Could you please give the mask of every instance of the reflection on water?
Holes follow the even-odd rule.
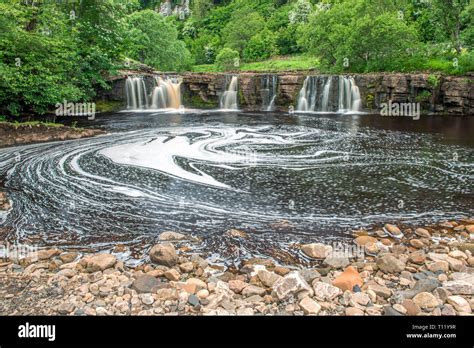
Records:
[[[201,112],[182,114],[124,113],[99,117],[91,124],[111,131],[110,135],[70,142],[34,145],[0,150],[0,173],[15,205],[3,225],[16,227],[20,238],[35,235],[47,243],[108,245],[116,241],[129,242],[155,237],[160,231],[175,230],[199,235],[215,250],[226,248],[222,233],[233,227],[255,232],[264,243],[240,245],[246,250],[262,252],[273,243],[292,241],[334,238],[349,229],[377,222],[400,220],[408,222],[430,221],[472,214],[474,205],[473,118],[422,118],[418,120],[364,115],[342,116],[301,116],[273,113],[232,113]],[[286,229],[275,228],[275,221],[287,220]]]

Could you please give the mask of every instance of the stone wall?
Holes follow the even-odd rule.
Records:
[[[437,80],[428,74],[374,73],[372,74],[352,74],[360,90],[363,111],[378,113],[382,104],[389,101],[401,103],[409,103],[420,102],[423,113],[430,113],[456,115],[474,115],[474,74],[463,76],[440,76]],[[205,108],[219,108],[219,99],[226,86],[226,75],[219,73],[185,73],[180,75],[183,81],[181,89],[183,98],[183,102],[186,107]],[[268,75],[260,73],[240,73],[239,78],[239,107],[246,110],[259,110],[262,106],[262,99],[260,91],[262,78]],[[307,75],[300,73],[279,73],[276,103],[276,108],[286,112],[291,105],[296,106],[299,92]],[[108,100],[125,100],[125,77],[117,77],[112,82],[112,90],[99,92],[99,99]],[[331,103],[337,103],[337,93],[332,93]],[[152,75],[148,73],[143,75],[149,77],[147,84],[151,85]]]

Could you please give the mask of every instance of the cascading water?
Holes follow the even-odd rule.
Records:
[[[237,110],[238,108],[237,98],[238,90],[238,76],[234,75],[226,75],[226,91],[222,95],[220,101],[220,105],[221,109],[230,110]]]
[[[275,107],[275,103],[277,95],[278,79],[278,75],[266,75],[261,78],[261,83],[262,111],[273,111]]]
[[[169,78],[163,79],[160,77],[155,77],[155,86],[152,94],[151,103],[151,108],[156,109],[168,108],[172,108],[177,109],[181,107],[181,93],[180,89],[181,81],[175,78]]]
[[[361,99],[359,89],[352,77],[338,76],[340,77],[308,76],[305,80],[302,88],[299,94],[297,106],[297,111],[339,112],[338,113],[356,112],[360,111],[361,105]],[[337,87],[333,87],[333,79],[338,79]],[[336,88],[338,91],[338,100],[335,99]],[[322,95],[318,94],[322,89]]]
[[[167,78],[155,77],[153,82],[154,86],[151,96],[148,94],[145,79],[139,76],[128,77],[126,81],[126,87],[127,105],[128,109],[138,109],[142,110],[147,109],[159,109],[172,108],[177,109],[181,107],[181,94],[180,89],[181,81],[175,78]]]
[[[338,112],[342,113],[349,112],[356,112],[360,111],[361,103],[361,99],[359,89],[352,77],[339,76],[339,108]]]
[[[142,109],[146,107],[148,98],[147,93],[146,85],[142,77],[128,77],[126,81],[127,108],[132,109]]]

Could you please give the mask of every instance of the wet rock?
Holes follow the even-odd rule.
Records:
[[[334,279],[332,285],[337,287],[343,291],[347,290],[352,291],[356,285],[362,288],[363,281],[358,272],[353,266],[348,266],[344,272]]]
[[[313,243],[311,244],[307,244],[302,246],[301,249],[303,253],[310,257],[318,259],[325,259],[328,255],[332,253],[333,248],[330,246],[319,243]]]
[[[83,258],[80,262],[85,268],[89,272],[91,273],[99,271],[103,271],[108,268],[113,267],[116,262],[116,257],[113,255],[104,253],[102,254],[96,254],[91,256],[87,256]]]
[[[315,301],[309,297],[305,297],[299,302],[299,306],[303,309],[304,313],[311,315],[316,315],[320,312],[321,308],[321,306]]]
[[[327,283],[319,281],[316,281],[312,283],[313,287],[313,288],[316,299],[320,301],[330,301],[342,294],[342,291],[337,287]]]
[[[369,236],[358,236],[354,241],[357,245],[362,246],[364,246],[368,244],[372,244],[377,242],[377,239],[373,237]]]
[[[164,243],[162,244],[158,244],[153,247],[150,251],[150,259],[154,262],[160,265],[164,265],[170,267],[176,265],[178,259],[175,248],[174,248],[173,244],[169,243]]]
[[[268,287],[272,287],[275,283],[277,281],[281,279],[282,277],[276,273],[270,272],[266,270],[258,270],[257,273],[258,278],[259,278],[263,285],[264,285]]]
[[[425,238],[431,238],[431,235],[428,230],[422,228],[418,228],[415,230],[415,234],[420,237]]]
[[[417,249],[421,249],[426,246],[425,245],[421,240],[417,239],[413,239],[409,241],[409,244],[413,247]]]
[[[385,231],[391,236],[395,238],[399,238],[403,237],[403,233],[401,231],[396,225],[391,224],[387,224],[383,227],[385,227]]]
[[[235,229],[231,229],[224,233],[228,236],[235,238],[243,238],[245,239],[249,237],[247,233],[240,230]]]
[[[277,274],[281,276],[284,276],[290,272],[290,269],[286,267],[276,266],[278,267],[275,267],[273,271]]]
[[[471,308],[467,300],[460,296],[450,296],[447,298],[447,302],[453,306],[458,312],[468,313],[472,312]]]
[[[399,273],[405,269],[406,264],[394,256],[390,254],[384,254],[377,259],[377,265],[379,269],[386,273]]]
[[[139,293],[150,293],[155,291],[159,288],[160,282],[155,277],[148,275],[142,275],[133,281],[133,282],[131,287]]]
[[[280,279],[274,284],[273,289],[275,293],[280,300],[284,299],[291,294],[298,294],[302,292],[306,292],[311,295],[313,294],[313,290],[311,288],[301,275],[297,272],[291,272],[284,277]]]
[[[162,232],[159,236],[159,240],[162,241],[166,241],[183,240],[187,239],[187,236],[183,234],[171,231],[165,231],[167,232]]]
[[[433,309],[439,305],[439,303],[435,296],[430,293],[426,292],[422,292],[418,294],[413,298],[413,302],[418,305],[421,309]]]

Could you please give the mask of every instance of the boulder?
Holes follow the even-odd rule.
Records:
[[[282,300],[290,295],[294,295],[298,294],[302,292],[306,292],[311,295],[313,294],[313,291],[309,285],[299,273],[294,271],[295,272],[291,272],[284,277],[275,282],[273,286],[273,290],[279,299]]]
[[[272,287],[275,283],[277,281],[283,278],[279,275],[273,272],[269,272],[268,270],[258,270],[257,273],[258,278],[259,278],[263,285],[267,286],[268,287]]]
[[[347,290],[352,291],[356,285],[362,288],[363,281],[358,272],[353,266],[348,266],[345,271],[333,280],[332,285],[337,287],[343,291]]]
[[[139,293],[150,293],[154,292],[159,289],[159,286],[161,283],[158,279],[152,276],[148,275],[142,275],[133,281],[133,282],[131,287]]]
[[[381,271],[385,272],[386,273],[399,273],[405,269],[405,263],[394,256],[390,254],[384,254],[377,259],[377,265]]]
[[[333,249],[331,246],[325,245],[321,243],[313,243],[311,244],[307,244],[302,246],[301,249],[303,253],[310,257],[318,259],[324,259],[331,253]]]
[[[176,251],[172,243],[165,243],[161,244],[158,244],[152,247],[150,251],[150,260],[160,265],[164,265],[170,267],[176,265],[178,258]]]

